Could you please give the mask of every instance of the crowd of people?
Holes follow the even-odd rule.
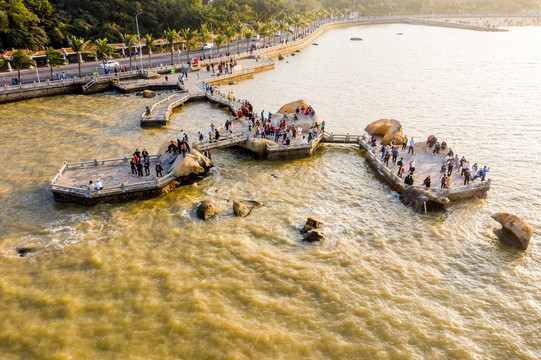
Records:
[[[451,180],[454,168],[459,176],[464,178],[463,184],[467,185],[472,181],[479,179],[484,182],[487,175],[490,170],[487,166],[481,167],[476,163],[472,165],[464,156],[461,158],[450,148],[443,160],[440,171],[440,179],[439,186],[443,189],[448,189],[451,185]],[[414,185],[414,175],[416,168],[415,158],[412,157],[410,161],[406,163],[403,157],[400,157],[399,144],[393,139],[390,144],[381,146],[381,161],[385,166],[389,167],[390,162],[398,167],[396,175],[402,179],[406,185]],[[434,148],[432,152],[434,156],[439,155],[443,151],[447,150],[447,145],[444,141],[440,143],[434,135],[430,135],[427,140],[427,145],[430,149]],[[414,154],[414,150],[415,142],[413,138],[408,139],[407,135],[402,139],[401,150],[408,150],[407,154]],[[423,181],[423,186],[430,188],[432,185],[432,179],[430,174]],[[377,140],[375,136],[371,136],[370,143],[372,147],[376,146]],[[409,167],[406,175],[405,166]]]

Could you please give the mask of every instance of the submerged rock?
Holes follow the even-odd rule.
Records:
[[[384,136],[395,124],[399,123],[400,122],[394,119],[380,119],[378,120],[373,122],[368,125],[364,130],[370,135]]]
[[[352,41],[363,41],[363,39],[359,37],[353,37],[349,39]]]
[[[38,250],[36,247],[30,246],[19,246],[15,248],[15,250],[18,254],[20,257],[24,257],[28,256],[32,253],[37,251]]]
[[[307,232],[302,240],[311,243],[320,241],[324,240],[324,235],[322,231],[323,230],[317,229]]]
[[[151,90],[144,90],[143,93],[143,97],[148,98],[152,98],[157,95]]]
[[[208,201],[204,201],[202,202],[201,202],[197,210],[197,217],[203,220],[206,220],[216,215],[217,211],[214,204],[212,202]]]
[[[284,58],[283,54],[279,54],[278,56],[278,60],[284,60]]]
[[[311,231],[312,230],[319,229],[321,226],[322,222],[318,219],[314,217],[308,217],[306,223],[301,231],[301,233],[303,233],[305,234]]]
[[[253,209],[258,208],[262,206],[262,204],[256,201],[236,201],[236,199],[233,203],[233,210],[236,216],[242,217],[246,217],[247,216],[251,213]]]
[[[532,227],[518,216],[501,212],[499,212],[492,215],[492,218],[501,224],[503,228],[495,230],[495,233],[499,239],[511,245],[523,250],[526,250],[529,244],[533,231]]]

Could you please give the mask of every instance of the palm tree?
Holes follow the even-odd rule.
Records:
[[[222,34],[217,34],[215,38],[215,42],[218,48],[217,47],[217,52],[219,55],[220,50],[220,46],[225,42],[226,38],[227,37]]]
[[[244,31],[245,27],[244,23],[238,22],[233,26],[233,29],[235,32],[237,36],[238,41],[237,44],[237,53],[240,54],[240,41]]]
[[[130,73],[132,70],[132,53],[131,48],[136,46],[136,41],[137,43],[138,39],[137,35],[131,34],[121,34],[122,39],[124,43],[128,48],[129,55],[130,61]]]
[[[168,28],[164,33],[165,36],[171,47],[170,46],[171,56],[171,65],[174,65],[173,50],[174,43],[178,42],[179,38],[179,36],[176,30]]]
[[[244,36],[247,41],[247,50],[245,51],[249,52],[250,40],[253,36],[253,32],[251,30],[247,29],[244,33]]]
[[[108,43],[108,39],[106,38],[102,38],[104,39],[97,39],[95,42],[97,46],[97,50],[96,52],[98,56],[102,58],[102,61],[105,67],[105,61],[109,59],[113,51],[112,46]]]
[[[202,24],[201,27],[199,34],[199,39],[203,44],[202,51],[203,49],[203,58],[205,58],[205,50],[204,46],[207,41],[209,38],[210,34],[206,24]]]
[[[288,26],[286,22],[284,21],[283,21],[279,23],[278,29],[280,32],[280,44],[282,41],[282,35],[285,30],[287,33],[287,41],[289,36]]]
[[[228,47],[228,55],[230,52],[230,44],[231,40],[235,37],[236,33],[234,28],[230,26],[225,31],[225,37],[228,43],[227,45]]]
[[[89,47],[91,42],[90,40],[85,41],[83,38],[71,37],[69,40],[72,50],[76,53],[78,61],[79,67],[79,76],[82,76],[81,68],[82,58],[82,53],[88,50]]]
[[[13,52],[10,60],[8,61],[12,64],[11,65],[16,67],[18,72],[18,81],[19,85],[21,82],[20,68],[25,68],[36,65],[34,61],[31,58],[31,57],[23,53],[23,50],[19,49],[17,50],[13,49]]]
[[[195,42],[194,40],[196,36],[196,33],[189,28],[185,28],[180,31],[183,38],[184,38],[186,42],[187,52],[187,63],[190,63],[189,56],[191,47],[195,47]]]
[[[53,76],[53,67],[60,68],[60,65],[65,63],[67,61],[66,60],[59,52],[55,51],[53,47],[48,47],[46,48],[46,52],[45,54],[47,62],[50,67],[51,77],[52,80]]]
[[[149,60],[149,68],[152,68],[151,57],[152,50],[156,43],[156,38],[155,40],[152,34],[147,34],[144,39],[145,39],[145,44],[147,48],[148,52]]]

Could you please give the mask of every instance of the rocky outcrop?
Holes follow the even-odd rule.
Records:
[[[321,226],[322,222],[318,219],[314,217],[308,217],[306,223],[301,231],[301,233],[303,233],[305,234],[312,230],[319,229]]]
[[[156,94],[151,90],[144,90],[143,93],[143,97],[146,98],[152,98],[156,96]]]
[[[396,144],[402,144],[404,136],[403,133],[403,129],[402,125],[398,122],[397,122],[387,131],[383,138],[382,143],[384,145],[389,145],[394,138]]]
[[[533,231],[532,227],[523,220],[515,215],[499,212],[492,215],[492,218],[501,224],[503,228],[495,230],[495,234],[503,241],[522,250],[526,250],[529,244]]]
[[[284,60],[284,58],[283,54],[279,54],[278,56],[278,60]]]
[[[249,215],[252,211],[253,209],[258,208],[262,206],[262,204],[256,201],[236,201],[236,199],[233,203],[233,210],[236,216],[241,217],[245,217]]]
[[[191,152],[186,154],[186,158],[181,156],[183,155],[166,152],[171,141],[162,143],[159,152],[160,156],[158,160],[164,169],[164,175],[172,171],[175,177],[185,177],[191,175],[195,175],[204,173],[213,166],[212,161],[207,157],[195,149],[191,149]]]
[[[402,200],[405,205],[413,206],[414,211],[421,213],[433,211],[439,211],[443,210],[447,208],[450,201],[447,197],[441,195],[434,191],[427,189],[416,187],[408,187],[402,196]]]
[[[257,138],[251,138],[246,142],[245,147],[248,150],[254,152],[257,156],[259,158],[266,158],[267,156],[267,145],[272,146],[277,146],[277,144],[273,141],[265,139]]]
[[[394,119],[380,119],[369,124],[364,130],[370,135],[383,136],[397,123],[399,123],[400,122]]]
[[[197,211],[197,215],[199,219],[206,220],[216,215],[217,213],[216,209],[214,204],[209,201],[202,201],[198,207]]]
[[[22,257],[26,257],[40,249],[36,246],[30,245],[25,245],[23,246],[17,246],[15,249],[15,250],[21,258]]]
[[[324,240],[324,236],[323,232],[319,229],[315,229],[308,232],[304,235],[303,241],[310,242],[310,243],[317,242]]]
[[[310,105],[303,100],[299,100],[284,105],[276,112],[283,115],[286,111],[289,114],[295,113],[296,109],[298,108],[302,108],[302,107],[306,108]]]

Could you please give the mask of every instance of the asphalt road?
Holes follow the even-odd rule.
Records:
[[[22,84],[43,81],[51,77],[50,66],[40,66],[36,69],[27,69],[21,70],[21,80]],[[56,80],[57,74],[61,76],[63,72],[67,78],[69,76],[78,75],[78,62],[74,62],[69,64],[61,66],[60,68],[53,68],[53,79]],[[90,75],[96,71],[100,74],[104,74],[104,69],[98,68],[102,61],[86,61],[81,64],[81,71],[83,76]],[[152,67],[171,64],[171,54],[169,50],[164,52],[153,53],[151,59],[152,63]],[[0,86],[11,85],[12,78],[17,78],[17,72],[15,69],[11,72],[0,72]],[[230,46],[230,53],[234,54],[246,52],[247,44],[246,39],[239,42],[233,42]],[[182,51],[180,55],[177,50],[173,54],[175,64],[185,64],[187,61],[187,55],[186,51]],[[130,59],[127,57],[122,58],[114,58],[113,60],[118,62],[122,67],[127,66],[129,70]],[[212,56],[217,59],[218,48],[216,47],[212,49],[204,51],[206,57]],[[190,58],[199,57],[203,56],[203,50],[192,50],[190,53]],[[149,61],[148,54],[143,54],[142,59],[144,69],[149,67]],[[141,59],[138,55],[135,63],[132,59],[132,69],[141,64]],[[223,57],[227,51],[227,45],[220,47],[220,53]],[[279,37],[276,37],[276,42],[279,43]],[[262,45],[262,41],[259,41],[259,45]]]

